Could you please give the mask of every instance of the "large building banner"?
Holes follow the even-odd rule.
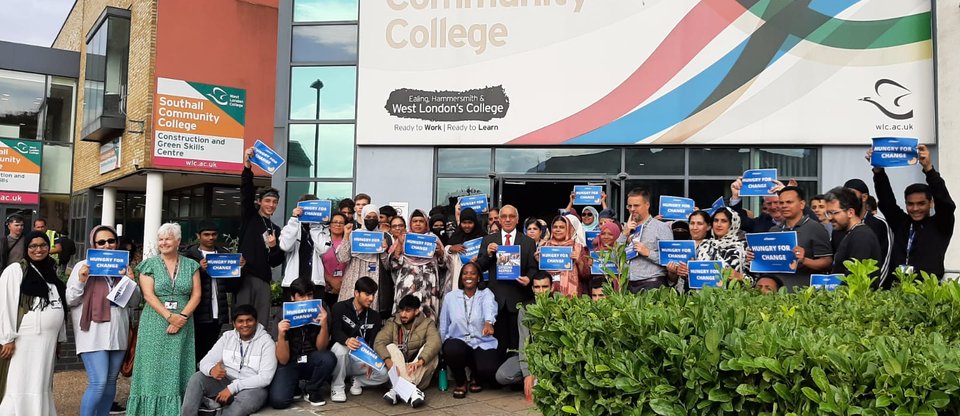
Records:
[[[935,143],[935,129],[930,0],[367,0],[360,2],[357,143],[361,145],[484,145],[773,144],[869,144],[872,137],[915,137],[923,143]]]
[[[14,204],[35,205],[39,203],[40,178],[42,163],[42,143],[38,141],[2,138],[0,142],[0,203],[7,204]]]

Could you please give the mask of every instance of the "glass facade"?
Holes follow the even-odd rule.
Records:
[[[0,70],[0,137],[28,139],[37,139],[38,135],[41,109],[45,97],[46,77],[42,75],[4,70]]]
[[[296,22],[320,22],[343,21],[354,21],[358,20],[359,4],[359,0],[294,0],[294,5],[293,20]]]
[[[87,40],[86,49],[83,118],[83,138],[89,137],[96,141],[114,138],[122,134],[125,108],[130,28],[129,18],[113,15],[110,7],[103,12],[107,15],[102,23]]]

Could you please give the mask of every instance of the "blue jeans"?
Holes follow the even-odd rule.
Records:
[[[110,351],[98,351],[81,353],[80,357],[85,367],[88,378],[88,386],[81,400],[80,411],[81,416],[104,416],[108,415],[116,393],[117,380],[126,351],[122,350],[114,350]]]
[[[306,380],[305,393],[319,394],[324,382],[329,382],[337,363],[337,359],[333,352],[329,351],[314,351],[308,355],[306,363],[297,363],[298,357],[291,356],[286,365],[278,365],[273,379],[269,387],[269,405],[275,409],[285,409],[291,405],[300,380]]]

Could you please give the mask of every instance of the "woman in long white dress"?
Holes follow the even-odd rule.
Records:
[[[55,262],[49,257],[50,241],[44,233],[33,231],[24,238],[25,258],[21,263],[12,264],[5,269],[0,277],[0,357],[11,359],[7,385],[0,407],[0,415],[47,416],[56,414],[52,390],[52,382],[57,343],[66,341],[64,300],[65,285],[57,276]]]

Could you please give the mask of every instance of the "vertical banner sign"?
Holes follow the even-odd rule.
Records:
[[[118,169],[120,165],[121,150],[120,143],[120,138],[116,138],[108,142],[100,145],[99,160],[100,160],[99,169],[99,173],[102,174]]]
[[[742,187],[740,191],[740,196],[767,196],[771,195],[769,191],[775,186],[774,180],[777,180],[777,169],[754,169],[743,172]]]
[[[42,162],[42,143],[37,141],[14,139],[0,139],[0,203],[13,204],[35,205],[39,203],[40,178]]]
[[[667,196],[660,196],[659,205],[659,213],[663,220],[679,220],[686,221],[690,214],[694,213],[695,203],[692,199],[679,197]]]
[[[881,138],[873,138],[871,161],[871,165],[875,167],[884,168],[909,167],[918,164],[918,147],[919,141],[915,138],[906,138],[885,137]]]
[[[245,90],[223,86],[212,85],[167,78],[157,78],[157,90],[154,102],[154,140],[153,165],[160,167],[169,167],[191,170],[239,171],[242,167],[246,102]]]
[[[794,230],[789,232],[775,232],[746,234],[747,247],[754,252],[754,259],[751,263],[750,271],[756,273],[796,273],[798,262],[793,250],[797,245],[797,234]]]

